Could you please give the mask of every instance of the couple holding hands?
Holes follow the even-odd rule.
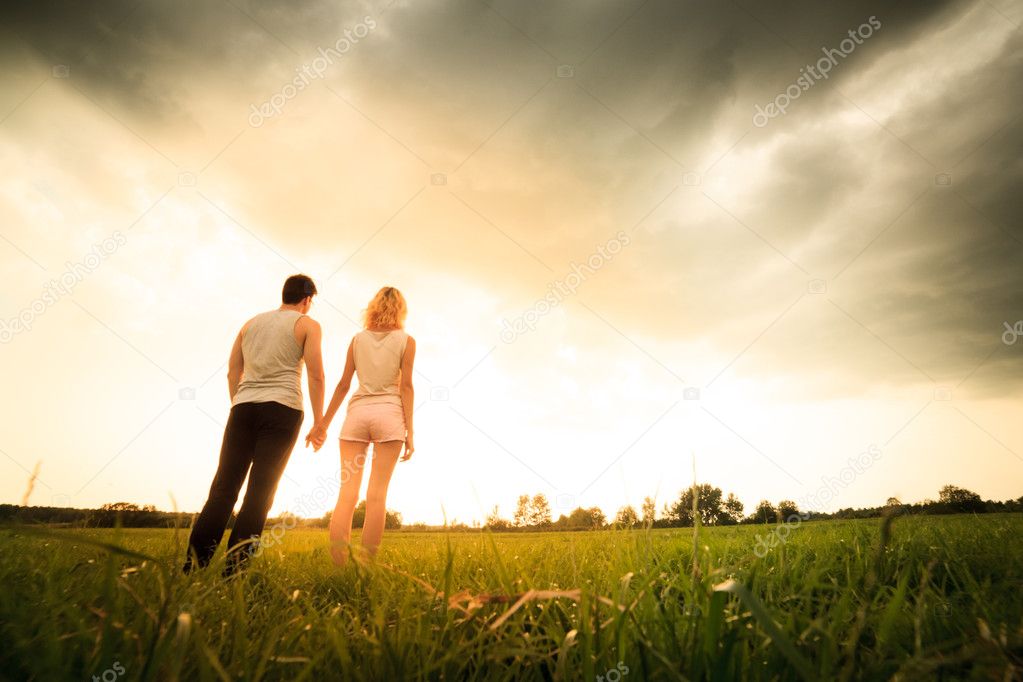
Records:
[[[331,558],[340,567],[348,561],[353,514],[358,500],[369,443],[374,443],[362,538],[364,551],[371,559],[379,547],[384,527],[387,488],[398,460],[406,461],[413,454],[413,366],[416,342],[403,330],[407,309],[403,295],[393,287],[380,288],[365,310],[362,330],[355,335],[348,346],[343,374],[325,411],[320,325],[307,315],[317,291],[311,277],[295,274],[285,281],[280,308],[257,315],[243,325],[234,343],[228,365],[228,384],[232,405],[224,434],[219,463],[207,501],[192,527],[184,570],[207,566],[217,550],[246,476],[249,482],[228,542],[226,573],[240,569],[257,548],[279,482],[299,435],[303,419],[302,366],[306,366],[314,424],[304,441],[318,451],[327,438],[327,430],[358,375],[358,387],[350,398],[340,437],[341,486],[329,529]]]

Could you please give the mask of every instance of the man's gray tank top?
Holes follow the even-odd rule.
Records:
[[[273,310],[256,316],[251,321],[242,338],[243,376],[231,405],[242,403],[276,402],[301,411],[303,407],[303,395],[301,387],[301,378],[303,363],[303,349],[299,346],[294,333],[295,326],[302,313],[292,310]]]

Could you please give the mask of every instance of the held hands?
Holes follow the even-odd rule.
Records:
[[[311,444],[315,452],[318,452],[326,440],[327,432],[327,426],[321,421],[314,425],[306,437],[305,442],[308,448]]]
[[[413,436],[412,432],[409,432],[406,437],[404,444],[404,452],[401,456],[400,461],[407,461],[412,455],[415,449],[413,440]]]
[[[327,434],[327,427],[325,423],[321,422],[314,425],[306,437],[305,442],[307,447],[312,446],[315,452],[318,452],[326,440]],[[405,461],[409,460],[415,450],[414,442],[412,433],[408,433],[404,442],[404,451],[399,461]]]

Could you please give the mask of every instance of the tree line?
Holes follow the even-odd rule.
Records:
[[[110,528],[119,526],[129,528],[189,528],[194,517],[194,513],[161,511],[152,505],[139,505],[128,502],[116,502],[102,505],[99,509],[83,509],[56,507],[31,507],[6,504],[0,504],[0,523],[31,524],[41,524],[82,528]],[[267,519],[267,528],[277,523],[287,522],[289,527],[327,528],[330,523],[331,512],[316,518],[298,518],[286,513]],[[403,525],[401,513],[387,509],[384,526],[388,529],[400,529]],[[366,513],[366,504],[364,500],[357,505],[353,515],[353,528],[362,528]],[[236,516],[233,512],[227,527],[232,527]]]
[[[762,499],[749,514],[744,514],[744,504],[732,493],[724,494],[721,488],[703,482],[683,490],[674,501],[664,504],[658,512],[654,498],[645,497],[638,511],[631,505],[622,506],[610,520],[600,507],[578,507],[554,519],[550,503],[544,494],[520,495],[512,519],[503,518],[495,505],[481,526],[494,531],[562,530],[646,527],[687,527],[697,522],[706,526],[782,523],[798,515],[802,520],[847,519],[879,517],[885,514],[936,514],[1014,512],[1023,511],[1023,497],[1005,501],[984,500],[976,492],[951,484],[943,486],[938,492],[938,499],[908,504],[890,496],[883,505],[864,508],[845,508],[829,513],[801,509],[794,500],[782,500],[776,503]],[[113,527],[158,528],[189,527],[194,515],[190,513],[161,511],[150,505],[141,506],[127,502],[103,504],[99,509],[82,509],[55,507],[30,507],[0,503],[0,523],[17,524],[43,524],[74,527]],[[455,520],[439,528],[420,523],[404,524],[400,513],[388,509],[385,522],[388,529],[431,530],[480,528],[476,521],[471,527]],[[330,512],[321,518],[298,518],[285,514],[268,520],[268,526],[286,519],[292,527],[326,528],[329,524]],[[365,515],[365,500],[356,508],[352,527],[361,528]]]
[[[60,526],[105,528],[117,526],[139,528],[168,528],[189,526],[193,515],[182,512],[170,512],[157,510],[153,505],[140,506],[129,502],[106,503],[97,509],[82,509],[62,507],[36,506],[22,506],[7,504],[0,504],[0,522],[23,524],[43,524]]]
[[[599,507],[579,507],[553,520],[550,503],[543,493],[519,496],[512,520],[502,518],[496,505],[487,516],[483,527],[496,531],[525,530],[581,530],[614,527],[687,527],[696,524],[711,526],[782,523],[798,516],[801,520],[865,518],[879,517],[887,513],[927,514],[1023,512],[1023,497],[1006,501],[983,500],[978,493],[952,484],[941,487],[937,501],[929,499],[908,505],[891,496],[882,506],[864,508],[845,508],[829,513],[803,509],[794,501],[786,499],[775,503],[762,499],[749,514],[744,514],[744,505],[732,492],[725,495],[721,488],[703,482],[681,491],[677,499],[664,505],[658,514],[655,499],[645,496],[639,512],[631,505],[620,507],[610,521]]]

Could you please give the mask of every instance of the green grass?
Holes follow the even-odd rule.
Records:
[[[700,529],[695,560],[693,529],[500,534],[387,532],[377,566],[336,571],[327,559],[325,531],[293,530],[260,557],[242,578],[225,583],[215,570],[185,577],[178,570],[186,534],[160,530],[0,530],[0,676],[11,679],[201,680],[352,679],[622,680],[973,679],[1020,679],[1023,660],[1023,514],[897,518],[887,539],[882,520],[805,523],[763,558],[755,555],[756,535],[771,531],[761,525]],[[517,595],[539,592],[516,607]]]

